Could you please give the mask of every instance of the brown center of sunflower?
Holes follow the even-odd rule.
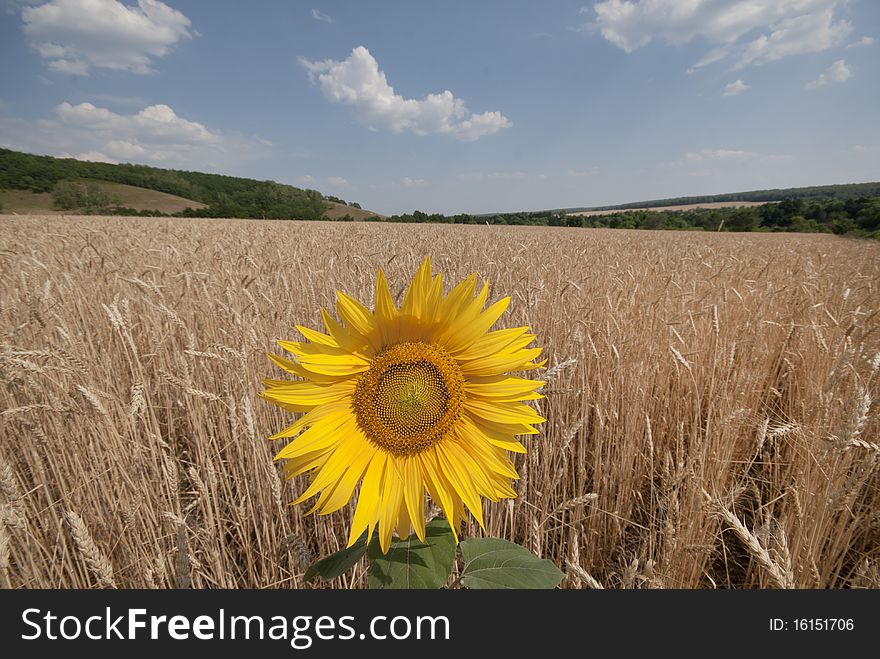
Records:
[[[454,360],[439,345],[421,342],[404,342],[386,348],[373,359],[370,369],[359,378],[353,397],[353,404],[359,424],[369,440],[384,450],[397,455],[410,455],[423,451],[439,442],[458,419],[464,394],[464,377]]]

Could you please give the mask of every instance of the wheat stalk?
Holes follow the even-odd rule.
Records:
[[[724,506],[717,504],[717,513],[730,527],[745,546],[756,561],[762,567],[776,587],[785,589],[794,588],[792,573],[780,567],[771,557],[768,551],[762,545],[756,536],[745,526],[741,520]]]
[[[85,523],[79,515],[72,511],[65,511],[65,517],[74,540],[88,567],[97,580],[100,587],[105,588],[117,588],[113,576],[114,570],[109,560],[99,548],[93,539]]]

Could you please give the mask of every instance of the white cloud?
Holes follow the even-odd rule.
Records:
[[[84,76],[88,75],[88,64],[82,60],[56,59],[48,62],[47,65],[50,71],[63,74]]]
[[[852,31],[852,26],[848,21],[842,20],[834,22],[832,9],[814,14],[807,14],[783,20],[773,27],[773,31],[769,35],[762,35],[747,44],[734,69],[754,64],[762,64],[793,55],[821,52],[844,41]]]
[[[88,128],[100,131],[111,131],[116,135],[125,135],[163,142],[178,142],[198,144],[211,144],[220,142],[222,137],[210,131],[202,124],[181,118],[167,105],[151,105],[133,115],[121,115],[104,108],[97,107],[90,103],[81,103],[75,106],[63,101],[55,110],[58,117],[64,123]]]
[[[138,159],[144,157],[147,153],[146,149],[140,144],[134,142],[123,140],[112,140],[106,144],[106,150],[115,156],[123,160],[129,160]]]
[[[0,143],[9,148],[36,153],[61,154],[82,159],[141,163],[213,171],[221,169],[234,171],[241,162],[263,154],[272,147],[256,137],[246,137],[235,133],[225,134],[209,129],[201,123],[180,117],[167,105],[152,105],[130,114],[120,114],[87,102],[74,105],[65,101],[55,107],[51,119],[28,120],[0,116]]]
[[[193,37],[191,22],[184,14],[157,0],[138,0],[138,7],[125,5],[116,0],[52,0],[40,6],[30,6],[22,8],[23,29],[28,41],[47,62],[49,69],[56,72],[78,75],[87,75],[91,67],[127,71],[140,74],[151,73],[153,60],[166,55],[182,39]]]
[[[311,15],[314,20],[331,24],[335,22],[335,19],[328,15],[323,13],[319,10],[314,7],[311,11]]]
[[[654,41],[680,45],[699,38],[715,46],[690,68],[689,73],[739,53],[738,67],[761,64],[791,55],[823,51],[838,44],[849,35],[853,26],[846,20],[834,20],[833,12],[844,0],[687,0],[603,0],[594,4],[595,25],[605,39],[629,53]],[[740,41],[756,30],[765,32],[749,41]]]
[[[355,48],[347,59],[340,61],[330,60],[312,61],[300,56],[299,61],[308,70],[312,80],[316,79],[328,101],[352,106],[357,118],[372,130],[388,129],[395,133],[408,131],[417,135],[448,134],[464,141],[472,141],[511,126],[511,122],[499,112],[470,113],[462,101],[447,90],[437,94],[428,94],[423,100],[407,99],[395,93],[378,64],[367,48],[360,46]]]
[[[729,83],[724,87],[723,96],[736,96],[751,88],[751,87],[740,79],[736,80],[736,81]]]
[[[866,36],[855,42],[848,45],[847,48],[848,49],[873,46],[876,42],[876,39],[870,36]]]
[[[404,187],[411,188],[423,187],[427,185],[427,181],[424,179],[414,179],[409,177],[405,177],[402,181]]]
[[[835,82],[842,83],[853,77],[852,71],[843,59],[836,61],[814,80],[808,83],[805,88],[811,90],[819,88]]]

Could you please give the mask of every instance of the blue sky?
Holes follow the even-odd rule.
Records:
[[[293,2],[160,0],[0,0],[0,145],[36,153],[217,172],[295,184],[356,201],[376,212],[491,212],[599,205],[657,198],[763,188],[880,180],[880,3],[867,0],[603,0],[596,2]]]

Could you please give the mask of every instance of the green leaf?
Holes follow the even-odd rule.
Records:
[[[370,589],[438,589],[445,585],[452,568],[455,557],[455,539],[446,519],[436,518],[426,525],[425,543],[421,542],[414,534],[405,540],[393,540],[387,554],[382,554],[378,538],[374,538],[368,549],[368,557],[371,562],[368,572],[368,584]]]
[[[317,575],[328,581],[341,575],[350,569],[357,563],[367,550],[367,531],[365,531],[357,541],[350,547],[343,549],[321,559],[310,566],[304,575],[306,581]]]
[[[520,545],[499,538],[478,538],[461,542],[461,548],[464,565],[460,579],[463,585],[472,589],[551,589],[556,587],[565,576],[551,561],[539,558]]]

